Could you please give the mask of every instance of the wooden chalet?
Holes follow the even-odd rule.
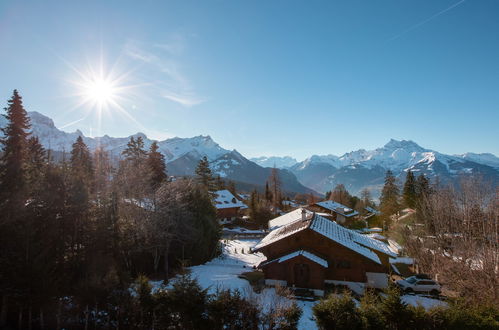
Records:
[[[228,190],[220,190],[214,192],[214,205],[217,210],[217,218],[221,224],[225,224],[230,223],[237,219],[240,215],[240,211],[243,209],[247,209],[248,207]]]
[[[294,211],[270,221],[269,226],[274,229],[256,245],[254,250],[262,252],[266,256],[266,260],[257,266],[264,271],[266,284],[271,285],[277,284],[299,288],[313,289],[316,295],[323,295],[327,283],[347,285],[352,282],[361,287],[385,288],[388,283],[388,275],[390,267],[389,258],[397,256],[384,243],[346,228],[314,212],[299,208],[299,213]]]
[[[358,218],[359,213],[356,211],[344,205],[331,200],[321,201],[323,202],[314,203],[307,208],[316,212],[326,213],[328,214],[327,218],[329,218],[335,221],[340,224],[345,224],[349,221],[352,221]]]

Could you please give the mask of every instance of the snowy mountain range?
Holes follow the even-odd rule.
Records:
[[[210,162],[213,172],[221,177],[235,181],[245,189],[262,188],[270,175],[271,169],[262,167],[247,159],[235,150],[231,151],[223,148],[210,137],[201,135],[190,138],[182,138],[176,137],[158,142],[159,150],[165,157],[169,174],[177,176],[193,175],[200,158],[206,156]],[[121,152],[125,149],[130,137],[113,138],[106,135],[102,137],[86,137],[81,131],[65,132],[55,126],[53,120],[46,116],[37,112],[29,112],[33,135],[38,136],[42,145],[46,148],[61,154],[70,151],[73,144],[78,136],[82,137],[86,145],[93,151],[99,146],[110,153],[113,159],[119,159]],[[294,174],[287,170],[279,170],[283,188],[286,192],[303,193],[310,193],[314,191],[300,184]],[[146,148],[150,147],[154,140],[149,139],[144,133],[136,133],[133,137],[142,137]],[[0,128],[7,124],[6,119],[0,115]]]
[[[205,156],[209,159],[214,173],[220,177],[236,181],[247,190],[263,186],[270,175],[271,167],[278,167],[284,190],[290,192],[309,193],[314,191],[322,193],[332,189],[338,184],[344,184],[351,193],[358,194],[365,188],[372,190],[374,196],[378,195],[388,168],[403,182],[406,172],[410,170],[417,174],[422,173],[433,179],[437,177],[443,183],[456,182],[463,176],[471,174],[479,174],[494,187],[499,186],[499,158],[489,153],[467,153],[460,155],[448,155],[422,147],[412,141],[391,140],[382,147],[374,150],[359,149],[340,156],[332,155],[314,155],[300,162],[291,157],[261,157],[248,159],[235,150],[224,149],[209,136],[199,136],[188,138],[174,138],[158,141],[159,149],[164,155],[170,175],[193,175],[199,159]],[[61,153],[70,151],[72,145],[78,136],[82,136],[86,144],[93,150],[100,146],[109,152],[115,159],[119,158],[130,137],[114,138],[106,135],[102,137],[86,137],[78,130],[70,133],[59,130],[51,119],[37,112],[30,112],[33,134],[39,137],[42,144],[47,148]],[[154,142],[142,133],[136,133],[134,137],[142,136],[146,149]],[[6,119],[0,116],[0,127],[5,127]]]
[[[392,139],[382,147],[369,151],[362,149],[347,153],[341,156],[329,155],[314,155],[294,165],[290,169],[298,178],[301,183],[320,192],[324,192],[333,189],[335,185],[342,183],[353,193],[357,194],[364,188],[372,189],[376,196],[382,184],[385,174],[388,168],[403,181],[407,171],[413,171],[416,175],[423,173],[432,179],[438,177],[441,182],[456,182],[463,176],[471,174],[478,174],[496,187],[499,183],[499,158],[489,153],[481,154],[467,153],[460,155],[448,155],[424,148],[412,141],[400,141]]]

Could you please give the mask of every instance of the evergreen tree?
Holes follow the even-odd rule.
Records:
[[[209,166],[209,162],[206,156],[204,156],[199,162],[197,167],[195,171],[195,173],[197,177],[197,181],[204,187],[209,191],[213,191],[214,189],[214,179],[212,173],[212,172]]]
[[[149,182],[151,187],[154,191],[158,189],[161,184],[167,180],[166,163],[165,165],[164,155],[158,151],[159,148],[156,141],[154,141],[151,146],[149,152],[147,156],[147,163],[149,174]]]
[[[8,102],[8,106],[5,110],[7,115],[2,115],[7,119],[8,123],[6,127],[2,129],[4,137],[0,141],[1,148],[3,153],[0,159],[0,200],[5,204],[12,203],[23,203],[24,196],[23,195],[26,184],[26,179],[25,166],[27,151],[27,144],[30,125],[27,113],[23,106],[21,97],[15,89],[12,97]],[[9,213],[9,209],[4,211]]]
[[[27,140],[30,126],[27,113],[23,106],[21,97],[15,89],[12,97],[8,102],[8,107],[4,116],[7,120],[7,126],[2,129],[3,136],[0,140],[0,149],[4,151],[0,158],[0,283],[0,293],[2,300],[0,315],[0,327],[5,326],[8,305],[12,305],[9,301],[10,297],[15,296],[19,298],[26,297],[29,287],[24,286],[26,282],[26,270],[29,260],[25,249],[29,247],[30,235],[26,235],[26,202],[29,198],[27,184],[26,162],[27,158]],[[19,301],[18,304],[24,305]]]
[[[88,237],[88,226],[89,224],[87,220],[90,214],[90,203],[92,190],[94,181],[93,163],[91,153],[80,135],[72,146],[70,164],[70,170],[68,198],[67,205],[68,213],[67,224],[70,229],[68,232],[70,245],[71,267],[75,273],[81,273],[82,260],[85,258],[83,248],[89,244],[85,244]]]
[[[43,178],[44,168],[47,162],[47,158],[46,151],[40,143],[38,137],[30,137],[27,142],[27,151],[26,166],[27,182],[31,191],[37,186],[39,187]]]
[[[390,215],[396,214],[400,210],[400,206],[399,202],[400,192],[396,182],[396,179],[393,174],[389,169],[386,173],[384,187],[383,187],[380,199],[380,205],[381,211],[386,219],[389,220]]]
[[[125,196],[139,200],[143,200],[148,192],[150,192],[150,178],[147,163],[146,165],[147,153],[144,148],[144,144],[141,136],[137,137],[136,139],[132,136],[127,144],[127,147],[123,150],[122,154],[125,158],[120,163],[118,174],[119,188]]]
[[[85,181],[85,184],[89,186],[91,185],[94,173],[92,157],[88,148],[84,142],[81,136],[78,137],[75,143],[73,143],[71,153],[70,166],[72,173],[72,177],[75,179]]]
[[[132,136],[127,144],[127,146],[123,152],[122,153],[125,157],[126,160],[131,161],[136,165],[140,163],[145,160],[147,156],[147,152],[145,151],[144,146],[143,138],[139,135],[135,140],[133,136]]]
[[[415,203],[415,207],[419,207],[420,203],[424,201],[432,192],[432,188],[430,187],[430,183],[429,181],[424,174],[422,174],[417,177],[415,185],[415,196],[416,194]]]
[[[412,171],[408,171],[407,174],[405,183],[403,189],[403,197],[405,205],[410,208],[414,208],[415,207],[417,190],[416,184],[416,180]]]

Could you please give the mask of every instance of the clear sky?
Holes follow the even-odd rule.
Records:
[[[57,126],[67,131],[81,130],[87,135],[126,136],[140,131],[159,139],[176,136],[185,137],[208,134],[224,148],[236,149],[248,157],[263,155],[288,155],[301,159],[313,154],[340,154],[361,148],[371,149],[384,145],[390,138],[414,140],[422,146],[446,153],[489,152],[499,155],[499,0],[448,0],[240,1],[232,0],[172,1],[14,1],[0,1],[0,97],[3,107],[15,87],[19,90],[29,111],[38,111],[53,118]],[[114,100],[120,105],[106,108],[100,121],[97,107],[91,102],[82,103],[82,82],[93,77],[88,72],[101,70],[106,80],[118,78],[113,87]]]

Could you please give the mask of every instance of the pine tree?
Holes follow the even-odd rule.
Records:
[[[408,171],[407,174],[405,183],[403,189],[403,197],[405,205],[410,208],[414,208],[415,207],[416,199],[416,181],[414,175],[412,171]]]
[[[43,176],[44,168],[47,164],[47,158],[46,151],[40,143],[38,137],[30,137],[27,142],[27,151],[26,164],[27,180],[30,190],[34,190],[34,186],[40,186]]]
[[[13,202],[22,203],[23,197],[22,195],[26,185],[26,181],[25,164],[27,151],[28,131],[30,127],[29,120],[27,113],[23,106],[21,97],[15,89],[12,97],[8,102],[8,107],[4,110],[8,113],[3,116],[7,119],[8,123],[6,127],[2,129],[4,136],[0,141],[1,149],[3,149],[3,153],[0,159],[0,200],[5,203]]]
[[[400,210],[400,206],[399,202],[400,192],[396,182],[396,179],[393,174],[389,169],[386,173],[384,187],[383,187],[380,199],[380,207],[383,214],[388,220],[391,215],[396,213]]]
[[[151,146],[149,152],[147,156],[147,163],[149,174],[149,182],[151,187],[154,191],[158,189],[161,184],[167,180],[166,163],[165,165],[164,155],[158,151],[159,148],[156,141],[154,141]]]
[[[24,286],[26,277],[25,271],[29,261],[25,252],[30,236],[25,234],[26,214],[25,204],[28,199],[26,166],[27,152],[27,140],[30,126],[27,113],[23,106],[21,97],[15,89],[12,97],[8,102],[8,107],[4,108],[6,112],[7,126],[2,129],[3,137],[0,141],[0,149],[4,150],[0,158],[0,282],[0,293],[2,300],[0,315],[0,328],[5,325],[10,296],[15,295],[19,298],[27,296],[29,288]]]
[[[127,144],[127,146],[122,153],[122,155],[124,155],[126,160],[131,161],[136,165],[137,165],[146,159],[147,155],[147,153],[144,148],[144,142],[142,137],[138,136],[135,140],[133,136],[132,136]]]
[[[420,203],[422,203],[432,192],[432,188],[430,187],[430,183],[429,181],[424,174],[422,174],[417,177],[415,184],[415,196],[416,194],[415,203],[415,207],[419,207]]]
[[[209,191],[215,190],[214,189],[214,179],[212,173],[212,172],[209,166],[209,162],[206,156],[204,156],[199,162],[195,172],[197,176],[197,181]]]
[[[87,237],[88,227],[89,224],[87,220],[90,213],[90,199],[94,181],[93,162],[88,148],[80,135],[72,146],[70,164],[69,190],[67,206],[68,208],[68,226],[70,229],[69,237],[71,249],[71,256],[72,270],[77,273],[84,256],[84,251],[80,251],[86,246],[85,241]]]
[[[79,135],[75,143],[73,143],[71,152],[70,165],[72,173],[73,178],[85,181],[85,182],[89,187],[92,182],[94,171],[92,158],[89,150],[87,146],[83,141],[82,137]]]

